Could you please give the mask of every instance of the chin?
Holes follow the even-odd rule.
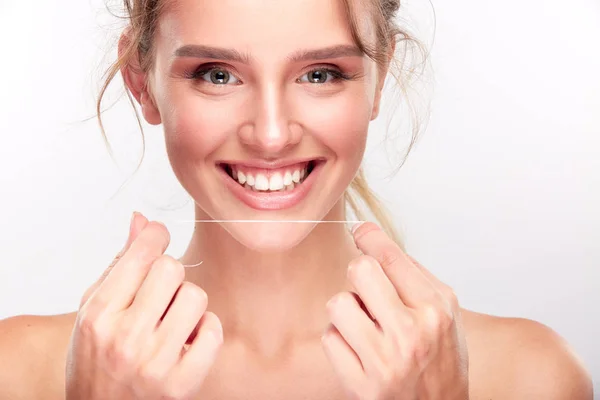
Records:
[[[219,225],[236,241],[244,247],[252,251],[268,253],[279,253],[288,251],[301,244],[311,233],[319,221],[326,219],[331,215],[337,215],[332,219],[340,219],[343,214],[338,209],[330,215],[336,204],[343,208],[343,195],[353,176],[356,169],[331,163],[324,157],[306,157],[299,159],[285,160],[269,163],[254,160],[246,161],[219,160],[215,165],[216,174],[207,174],[204,178],[206,184],[199,185],[195,182],[197,196],[197,205],[208,218],[221,221]],[[232,222],[237,220],[245,222]]]
[[[234,239],[247,248],[253,251],[269,253],[285,252],[299,245],[311,232],[316,225],[315,223],[303,223],[283,222],[263,222],[231,223],[225,222],[221,224],[222,226]]]

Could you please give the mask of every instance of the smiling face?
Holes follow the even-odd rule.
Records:
[[[160,18],[154,40],[156,59],[149,81],[152,94],[138,96],[147,122],[164,124],[167,151],[174,173],[207,218],[217,219],[320,220],[343,216],[343,195],[359,168],[364,152],[369,122],[376,116],[383,77],[375,63],[359,51],[354,42],[341,0],[176,0]],[[290,248],[309,234],[313,224],[247,224],[225,223],[224,227],[241,243],[251,248]],[[365,21],[362,35],[368,43],[374,41],[371,24]]]

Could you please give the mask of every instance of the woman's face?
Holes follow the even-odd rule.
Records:
[[[338,0],[177,0],[161,17],[155,39],[156,61],[150,84],[156,107],[146,97],[144,114],[149,121],[164,124],[167,153],[176,176],[208,217],[221,220],[320,220],[326,218],[334,206],[341,207],[344,192],[357,172],[363,156],[369,122],[376,116],[381,80],[375,63],[359,52],[353,41],[342,3]],[[224,223],[224,227],[242,244],[255,249],[286,249],[298,244],[314,226],[310,224],[252,224]],[[373,40],[369,23],[365,22],[362,34],[369,41]]]

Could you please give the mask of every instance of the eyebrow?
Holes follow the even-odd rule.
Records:
[[[215,59],[239,62],[240,63],[248,64],[250,60],[249,54],[243,54],[234,49],[230,49],[206,46],[204,45],[184,45],[176,50],[174,53],[174,57],[189,57],[202,58]]]
[[[238,50],[201,45],[184,45],[174,52],[174,57],[186,57],[203,58],[236,62],[245,64],[249,64],[252,58],[248,53],[240,53]],[[324,48],[309,50],[301,50],[288,56],[287,60],[291,62],[298,62],[312,60],[332,59],[346,57],[362,57],[363,53],[356,45],[336,45]]]

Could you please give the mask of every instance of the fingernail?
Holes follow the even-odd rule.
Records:
[[[221,327],[219,326],[220,327],[215,327],[210,329],[210,333],[213,335],[217,342],[219,342],[219,343],[223,341],[223,332]]]
[[[132,214],[130,222],[130,230],[129,228],[130,236],[135,224],[135,220],[138,213],[137,211],[134,211]]]
[[[325,344],[329,343],[333,336],[333,332],[331,328],[329,327],[322,332],[321,339],[322,343]]]
[[[126,241],[121,251],[123,252],[124,251],[129,247],[132,237],[132,235],[134,224],[136,214],[135,210],[132,214],[130,221],[130,223],[128,233]]]
[[[133,211],[130,222],[130,227],[132,227],[137,213],[137,211]]]
[[[132,214],[130,221],[129,231],[128,236],[127,242],[128,244],[131,239],[134,228],[136,219],[136,217],[139,213],[136,211],[135,210]]]
[[[333,306],[338,302],[339,296],[335,296],[330,299],[329,300],[326,304],[326,309],[330,309]]]
[[[363,224],[364,224],[364,222],[361,222],[357,223],[352,227],[351,232],[353,235],[359,227]]]

